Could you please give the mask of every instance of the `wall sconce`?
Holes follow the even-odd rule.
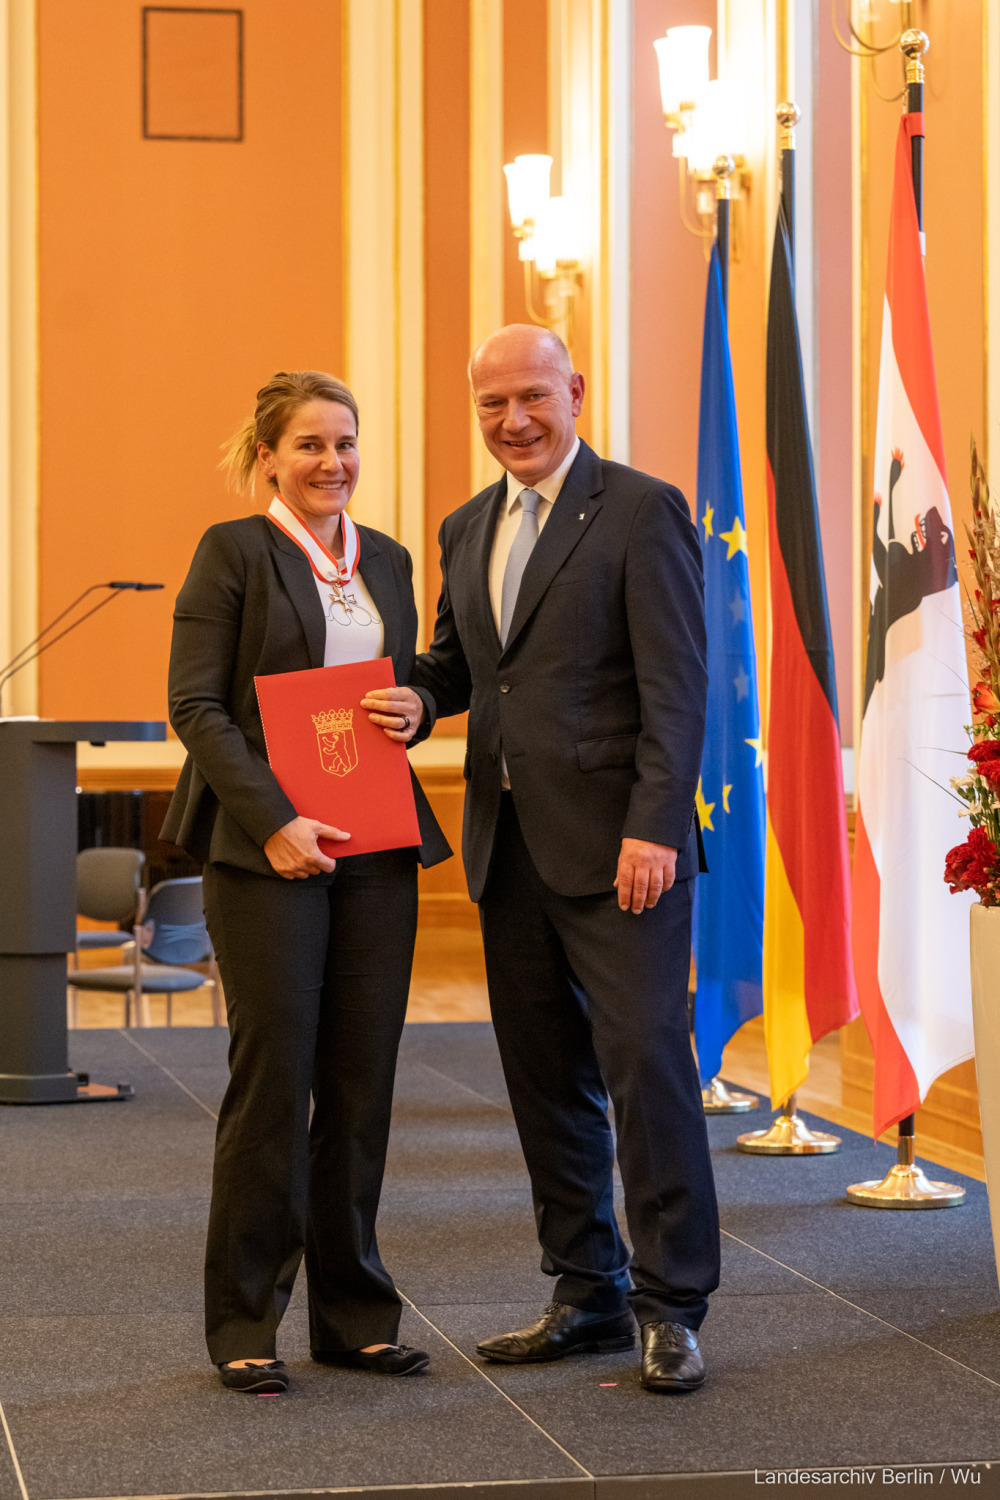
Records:
[[[752,183],[745,156],[746,102],[744,86],[737,80],[709,79],[708,50],[712,28],[702,26],[671,27],[665,36],[654,41],[659,67],[662,106],[667,127],[673,132],[672,153],[681,163],[679,178],[681,218],[688,231],[710,241],[715,231],[718,178],[713,169],[720,156],[730,157],[734,166],[727,183],[732,210],[733,260],[741,260],[741,201]]]
[[[532,322],[559,332],[569,348],[572,344],[574,303],[583,278],[584,238],[581,204],[570,198],[550,196],[549,185],[552,157],[544,155],[522,155],[504,167],[507,183],[510,217],[524,271],[526,307]]]

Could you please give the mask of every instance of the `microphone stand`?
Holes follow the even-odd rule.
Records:
[[[4,686],[11,678],[37,658],[58,641],[74,630],[87,619],[125,591],[149,591],[162,589],[164,584],[127,581],[114,581],[93,585],[89,587],[47,625],[0,670],[0,718],[2,718],[2,694]],[[91,593],[102,588],[114,591],[77,618],[37,650],[31,651],[46,636]]]

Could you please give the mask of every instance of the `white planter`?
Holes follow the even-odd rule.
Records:
[[[1000,907],[986,907],[977,902],[971,907],[970,926],[972,994],[976,1066],[985,1163],[996,1263],[1000,1269]]]

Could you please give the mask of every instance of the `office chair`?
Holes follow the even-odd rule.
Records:
[[[141,887],[146,855],[140,851],[130,848],[107,847],[82,850],[77,857],[77,914],[92,920],[112,921],[118,924],[118,931],[76,928],[76,952],[98,949],[123,947],[133,941],[132,927],[141,903]]]
[[[221,989],[216,962],[203,914],[201,876],[165,880],[154,887],[139,913],[134,932],[133,962],[107,968],[69,971],[68,983],[73,989],[118,992],[125,996],[125,1025],[149,1025],[148,995],[155,994],[167,995],[167,1025],[172,1024],[172,994],[198,989],[207,983],[211,988],[213,1026],[221,1023]],[[209,966],[209,977],[186,966],[206,961]]]

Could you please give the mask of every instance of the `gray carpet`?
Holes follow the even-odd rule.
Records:
[[[651,1397],[639,1387],[634,1353],[581,1357],[534,1368],[483,1365],[474,1354],[479,1337],[533,1320],[550,1291],[538,1265],[530,1198],[489,1025],[408,1026],[404,1037],[380,1230],[382,1253],[407,1300],[401,1337],[431,1351],[431,1374],[400,1382],[311,1365],[301,1285],[282,1328],[281,1353],[291,1368],[293,1394],[275,1401],[241,1398],[222,1390],[202,1348],[200,1282],[214,1120],[226,1079],[226,1035],[209,1029],[73,1033],[72,1063],[103,1081],[130,1080],[138,1097],[127,1104],[0,1111],[0,1403],[11,1441],[0,1430],[0,1500],[75,1500],[80,1497],[284,1494],[361,1488],[367,1500],[450,1494],[465,1500],[654,1500],[665,1495],[710,1500],[760,1493],[766,1471],[858,1466],[866,1488],[970,1488],[978,1495],[1000,1494],[1000,1307],[985,1188],[967,1180],[968,1204],[953,1212],[894,1214],[859,1210],[843,1200],[848,1183],[885,1174],[893,1153],[847,1131],[836,1156],[792,1160],[743,1157],[733,1145],[746,1117],[710,1119],[724,1233],[722,1284],[702,1337],[711,1377],[703,1392],[681,1399]],[[966,1483],[949,1466],[990,1462]],[[882,1466],[898,1466],[912,1478],[884,1480]]]

